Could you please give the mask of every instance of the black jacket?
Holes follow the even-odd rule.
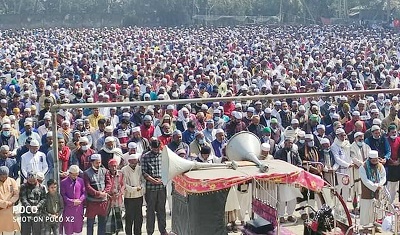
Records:
[[[302,161],[300,157],[298,152],[293,150],[291,151],[290,152],[291,164],[301,167],[302,165]],[[287,156],[288,152],[285,148],[281,148],[283,149],[280,149],[275,153],[274,158],[280,160],[287,162]]]

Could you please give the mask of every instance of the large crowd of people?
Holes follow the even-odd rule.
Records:
[[[146,202],[146,232],[153,235],[156,216],[160,233],[166,234],[166,218],[167,190],[161,179],[161,150],[167,147],[183,158],[193,161],[217,163],[227,160],[224,148],[230,137],[243,130],[256,134],[262,143],[260,159],[280,159],[302,167],[336,185],[344,200],[360,199],[361,224],[371,223],[372,200],[384,186],[390,190],[391,201],[395,199],[400,177],[399,96],[395,94],[305,97],[297,99],[275,99],[273,94],[282,94],[399,88],[400,48],[398,33],[391,30],[338,26],[245,26],[235,27],[63,29],[5,30],[0,35],[0,231],[5,235],[19,229],[13,205],[21,205],[20,225],[22,234],[81,234],[84,226],[83,219],[87,217],[87,234],[92,235],[96,216],[98,235],[122,232],[124,218],[126,234],[141,234],[143,220],[142,205]],[[187,104],[113,107],[112,102],[149,101],[217,97],[241,97],[271,94],[270,99]],[[52,123],[50,106],[68,103],[109,103],[110,107],[62,109],[57,112],[56,123]],[[279,208],[280,223],[295,221],[293,211],[300,197],[286,198]],[[350,176],[356,187],[328,177],[335,171]],[[55,157],[53,151],[53,135],[57,136],[59,151]],[[52,125],[58,125],[58,133],[52,133]],[[60,166],[54,167],[57,157]],[[306,219],[307,215],[302,213],[301,218]]]

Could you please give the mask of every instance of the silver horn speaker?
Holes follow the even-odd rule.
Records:
[[[237,163],[233,161],[231,164],[213,163],[203,163],[195,161],[190,161],[182,158],[175,153],[166,146],[165,146],[162,152],[161,177],[163,184],[165,185],[176,176],[188,171],[208,168],[217,167],[231,168],[236,169],[237,167]]]
[[[254,134],[250,132],[246,131],[241,132],[237,133],[231,137],[227,144],[226,148],[226,152],[227,158],[233,161],[238,161],[245,160],[253,162],[258,165],[261,172],[268,172],[268,166],[262,163],[258,158],[261,153],[261,143],[258,137]]]

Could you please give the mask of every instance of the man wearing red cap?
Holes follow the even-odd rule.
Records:
[[[108,161],[109,173],[111,181],[111,187],[109,195],[110,195],[110,209],[107,220],[106,231],[107,234],[112,234],[116,233],[117,234],[123,229],[121,208],[123,204],[123,194],[125,189],[124,178],[122,173],[118,169],[119,162],[115,159],[111,159]]]

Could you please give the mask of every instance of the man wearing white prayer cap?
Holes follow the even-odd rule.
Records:
[[[37,140],[33,139],[30,143],[29,147],[29,151],[25,153],[21,156],[21,176],[25,179],[27,179],[27,176],[28,172],[41,172],[45,175],[48,171],[48,166],[46,158],[46,155],[42,152],[38,151],[39,149],[39,143]]]
[[[19,226],[17,223],[17,219],[13,212],[13,207],[14,203],[18,201],[19,195],[19,186],[13,178],[9,177],[9,168],[6,166],[0,166],[0,185],[2,186],[2,190],[0,192],[0,196],[2,199],[2,208],[0,216],[0,231],[2,231],[2,234],[14,234],[14,230],[15,231],[19,230]]]
[[[130,155],[135,154],[136,154],[137,150],[137,144],[134,142],[130,142],[128,145],[128,152],[123,154],[123,160],[122,165],[124,165],[124,166],[129,164],[128,161],[128,160],[130,156]]]
[[[352,171],[353,175],[352,180],[354,180],[354,185],[353,189],[358,197],[360,197],[361,193],[361,185],[359,173],[359,169],[368,157],[368,153],[372,150],[371,149],[364,141],[365,141],[365,136],[363,132],[356,132],[354,135],[354,141],[351,145],[350,150],[350,156],[354,165]]]
[[[142,207],[143,203],[144,187],[144,181],[142,176],[142,172],[140,164],[138,164],[139,160],[139,154],[130,154],[127,158],[128,164],[122,167],[121,171],[124,176],[125,188],[124,196],[125,216],[125,228],[126,234],[141,234],[143,220]]]
[[[134,127],[131,132],[132,134],[132,138],[129,140],[137,144],[136,153],[141,154],[150,150],[149,143],[149,141],[141,135],[141,131],[140,127]]]
[[[379,200],[379,192],[383,188],[386,181],[386,173],[383,165],[379,161],[378,152],[372,149],[368,154],[368,158],[359,169],[359,172],[361,180],[361,189],[360,212],[360,223],[362,226],[367,225],[374,222],[374,212],[373,199]]]
[[[106,226],[106,221],[108,210],[108,194],[107,190],[109,190],[111,186],[111,182],[110,177],[107,173],[107,168],[101,167],[102,161],[100,154],[93,154],[90,159],[91,159],[91,164],[92,166],[85,171],[83,176],[86,188],[87,195],[86,198],[86,206],[87,228],[87,234],[93,234],[94,222],[97,215],[98,223],[97,234],[105,234]]]
[[[288,216],[287,219],[290,222],[295,222],[296,220],[293,215],[296,206],[297,200],[296,202],[297,197],[303,197],[299,189],[291,185],[285,184],[280,184],[278,187],[278,199],[280,203],[278,203],[278,215],[281,224],[286,222],[285,216],[286,212]],[[274,158],[280,160],[284,161],[296,166],[302,166],[302,161],[297,150],[295,150],[296,146],[293,142],[295,137],[286,136],[284,142],[284,146],[280,149],[274,154]]]
[[[336,137],[332,145],[331,150],[334,156],[335,163],[339,165],[338,172],[347,175],[351,175],[350,167],[353,165],[352,160],[350,156],[350,144],[348,140],[347,141],[347,136],[343,128],[339,128],[335,131]],[[339,193],[340,191],[342,196],[345,201],[351,200],[350,195],[350,184],[344,185],[342,179],[345,175],[337,175],[338,187],[337,189]]]
[[[71,152],[70,161],[69,159],[70,164],[74,165],[78,165],[81,170],[81,171],[85,171],[87,169],[91,166],[90,161],[90,157],[93,153],[94,155],[94,150],[90,148],[90,146],[89,139],[85,136],[79,138],[78,143],[79,141],[79,148],[76,149]]]
[[[269,160],[273,159],[273,157],[270,153],[270,144],[268,143],[264,143],[262,144],[261,145],[261,153],[259,157],[260,160]]]

